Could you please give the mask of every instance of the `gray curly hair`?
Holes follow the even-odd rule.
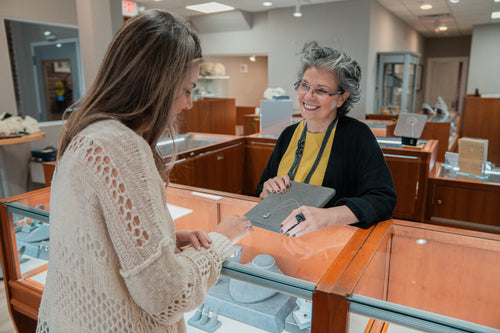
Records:
[[[361,70],[359,64],[346,53],[326,47],[319,46],[317,42],[313,41],[305,44],[300,55],[300,62],[297,74],[299,80],[302,80],[304,73],[309,67],[324,68],[328,70],[336,81],[340,90],[344,92],[349,92],[350,96],[345,101],[342,106],[337,109],[338,115],[342,116],[348,113],[354,104],[360,100],[361,94],[360,86]]]

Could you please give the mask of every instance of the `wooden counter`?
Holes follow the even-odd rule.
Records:
[[[499,128],[500,120],[500,98],[485,98],[468,95],[466,96],[461,137],[468,137],[486,139],[488,140],[488,160],[497,166],[500,166],[500,132]]]
[[[289,238],[280,234],[256,227],[254,232],[236,245],[244,247],[241,264],[249,263],[256,255],[265,253],[273,256],[282,271],[288,276],[317,285],[315,293],[321,294],[317,301],[318,306],[314,306],[313,323],[312,332],[319,333],[330,332],[323,330],[321,323],[330,316],[331,308],[322,306],[323,297],[328,294],[337,279],[347,267],[352,259],[371,233],[371,229],[360,229],[348,226],[338,226],[328,228],[297,238]],[[9,310],[16,326],[21,332],[34,332],[44,284],[35,282],[35,276],[46,272],[47,264],[42,265],[35,271],[21,273],[17,249],[13,216],[7,212],[8,203],[20,203],[26,206],[26,216],[31,216],[32,208],[41,203],[49,203],[50,187],[5,199],[0,200],[0,214],[1,226],[0,230],[2,265]],[[178,216],[174,221],[177,229],[200,229],[210,232],[219,221],[229,214],[243,214],[259,202],[258,198],[202,189],[188,186],[171,185],[167,189],[168,204],[190,210],[187,215]],[[18,218],[23,214],[22,209],[16,211]]]
[[[236,135],[237,116],[236,107],[234,98],[206,98],[201,100],[193,102],[193,107],[188,110],[184,110],[177,116],[179,133],[195,132],[221,134]]]
[[[455,171],[449,171],[444,168],[441,163],[437,163],[429,179],[428,193],[427,197],[425,220],[428,223],[450,226],[461,228],[491,232],[500,234],[499,206],[500,202],[500,169],[497,168],[496,173],[485,179],[469,176],[459,174]]]
[[[348,332],[350,316],[359,296],[379,301],[390,310],[394,303],[399,307],[395,316],[405,316],[419,310],[428,311],[421,320],[432,325],[442,316],[448,316],[469,322],[474,325],[484,325],[496,329],[500,328],[497,313],[500,303],[497,296],[500,291],[500,267],[496,264],[500,259],[500,236],[399,220],[388,220],[368,229],[360,229],[348,226],[333,226],[296,238],[289,238],[283,235],[255,227],[255,232],[237,244],[243,248],[241,264],[247,263],[256,255],[264,253],[272,255],[280,269],[288,276],[315,285],[312,292],[313,310],[311,333]],[[34,332],[44,284],[36,281],[36,276],[46,272],[47,265],[42,265],[37,269],[21,274],[12,215],[7,212],[7,203],[25,204],[27,216],[33,213],[32,207],[49,201],[50,187],[5,199],[0,200],[0,250],[8,306],[15,325],[20,332]],[[172,185],[167,188],[168,203],[189,210],[187,215],[174,215],[177,229],[200,229],[211,231],[219,221],[229,214],[243,214],[259,202],[258,198],[201,189],[193,187]],[[371,326],[370,332],[380,332],[392,324],[381,322]],[[280,282],[257,276],[263,281],[271,281],[278,291]],[[16,214],[23,216],[23,208],[16,207]],[[380,330],[372,330],[376,325]]]

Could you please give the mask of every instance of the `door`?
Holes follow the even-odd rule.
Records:
[[[465,90],[467,76],[468,58],[464,57],[454,57],[452,58],[428,58],[427,63],[425,91],[423,104],[424,102],[434,108],[440,95],[444,99],[449,111],[454,110],[461,112],[463,109]]]
[[[40,116],[40,121],[60,120],[64,110],[81,96],[83,87],[81,71],[81,63],[79,53],[78,39],[69,39],[51,43],[45,42],[32,43],[32,53],[34,61],[34,71],[37,97],[38,109]]]

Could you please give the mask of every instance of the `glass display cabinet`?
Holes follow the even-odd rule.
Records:
[[[368,258],[366,265],[362,264],[363,270],[346,299],[349,304],[349,312],[365,318],[373,318],[383,322],[387,332],[391,332],[391,327],[406,327],[399,332],[475,332],[487,333],[500,332],[500,281],[498,277],[500,273],[500,235],[468,231],[392,220],[392,223],[383,223],[377,232],[372,233],[371,245],[360,251],[358,258]],[[353,283],[349,267],[344,274]],[[360,269],[355,264],[351,269]]]
[[[329,323],[330,310],[328,306],[316,306],[315,298],[319,297],[319,305],[327,301],[330,287],[371,232],[371,228],[366,230],[346,226],[338,226],[297,238],[288,238],[278,233],[255,227],[255,232],[234,246],[235,255],[224,263],[221,278],[211,290],[204,304],[185,315],[188,332],[204,332],[216,329],[220,333],[229,332],[327,332],[321,322]],[[47,274],[49,246],[49,205],[50,187],[38,191],[0,200],[2,261],[7,301],[15,325],[21,332],[34,332],[38,311]],[[258,198],[179,185],[172,185],[167,188],[168,206],[178,229],[201,229],[207,232],[211,231],[222,217],[232,214],[243,214],[259,202]]]
[[[221,278],[211,290],[204,304],[185,315],[188,332],[250,333],[267,332],[288,333],[363,332],[500,332],[500,279],[500,235],[490,234],[398,220],[388,220],[366,230],[347,226],[331,227],[296,238],[289,238],[277,233],[256,227],[253,233],[234,246],[235,254],[223,264]],[[22,332],[34,332],[47,270],[46,251],[50,249],[43,228],[50,226],[48,208],[50,188],[0,200],[2,266],[8,306],[15,325]],[[222,217],[231,214],[243,214],[259,202],[258,198],[207,190],[188,186],[172,185],[167,188],[168,206],[177,228],[211,230]]]
[[[420,54],[412,52],[382,52],[378,54],[377,93],[376,114],[393,115],[403,112],[414,112],[416,91],[417,75],[417,70]]]

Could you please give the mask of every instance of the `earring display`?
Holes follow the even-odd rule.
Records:
[[[188,324],[192,326],[208,332],[213,332],[221,326],[221,322],[219,319],[218,312],[217,308],[213,309],[207,306],[203,305],[198,308],[193,316],[188,320]]]

